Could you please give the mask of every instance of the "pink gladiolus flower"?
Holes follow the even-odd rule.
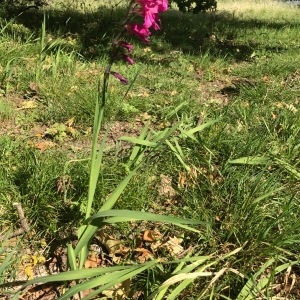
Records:
[[[159,30],[160,28],[157,22],[161,21],[160,20],[157,15],[158,14],[149,13],[151,12],[146,11],[144,17],[144,23],[143,25],[147,28],[153,27],[155,30]]]
[[[167,10],[168,10],[168,0],[161,0],[159,6],[158,4],[159,8],[159,12],[163,12]]]
[[[120,80],[121,83],[126,85],[127,83],[128,85],[128,80],[120,74],[116,72],[112,71],[110,71],[111,76],[112,75],[119,80]]]
[[[131,44],[124,41],[118,41],[117,44],[122,47],[126,49],[129,53],[132,52],[133,48],[133,46]]]
[[[143,24],[129,24],[125,26],[128,31],[133,34],[140,38],[143,42],[148,43],[149,41],[149,37],[151,33],[148,28],[152,28],[155,30],[160,30],[159,24],[160,20],[158,14],[167,10],[168,8],[168,0],[135,0],[139,4],[139,8],[134,12],[141,16],[145,19]]]
[[[122,56],[124,61],[131,65],[135,64],[134,63],[134,60],[129,56],[125,54]]]
[[[148,28],[147,29],[144,25],[138,24],[128,24],[127,26],[126,24],[126,29],[131,33],[135,35],[140,38],[143,42],[148,43],[149,43],[149,37],[151,34],[151,33]]]
[[[168,8],[168,1],[166,0],[137,0],[137,2],[141,7],[145,11],[147,11],[153,14],[157,14],[166,11]]]
[[[165,12],[168,8],[168,1],[166,0],[137,0],[138,4],[140,5],[140,9],[136,12],[144,18],[144,26],[147,28],[153,27],[156,30],[160,29],[158,23],[160,20],[158,16],[158,13]]]

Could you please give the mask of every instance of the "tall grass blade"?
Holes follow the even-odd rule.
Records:
[[[116,285],[117,284],[124,282],[124,281],[132,278],[142,272],[155,266],[160,261],[158,260],[153,260],[155,261],[151,261],[148,263],[141,264],[140,267],[123,276],[124,277],[116,277],[116,279],[115,281],[111,281],[108,285],[102,287],[89,295],[82,300],[88,300],[106,290],[107,289],[112,287]]]
[[[142,149],[140,145],[135,145],[133,149],[129,158],[129,162],[128,163],[130,167],[135,161],[135,165],[137,166],[140,162],[141,164],[141,160],[143,156],[144,155],[138,155],[141,154]],[[145,139],[147,135],[148,129],[150,123],[148,122],[143,128],[140,134],[139,139],[141,140]],[[140,158],[137,160],[138,156]]]
[[[230,252],[225,255],[215,259],[212,261],[204,265],[200,265],[213,257],[210,256],[201,258],[200,260],[192,263],[184,268],[180,270],[173,276],[168,279],[160,286],[158,290],[158,295],[153,299],[160,300],[164,296],[170,286],[176,283],[181,282],[168,296],[167,299],[170,300],[177,299],[181,292],[197,278],[200,277],[206,277],[216,275],[212,272],[207,272],[205,270],[218,263],[218,262],[236,254],[243,249],[240,247]],[[197,268],[196,272],[192,272],[192,271]]]
[[[257,293],[259,290],[257,286],[257,282],[256,281],[258,277],[266,271],[275,261],[275,259],[273,258],[271,258],[250,278],[249,279],[237,297],[236,300],[252,300],[256,299]]]
[[[9,230],[5,235],[3,240],[1,241],[0,250],[0,257],[4,255],[5,255],[5,259],[4,257],[3,261],[1,257],[0,272],[0,283],[3,283],[5,278],[5,271],[12,263],[13,262],[12,259],[15,252],[15,250],[17,246],[13,249],[12,249],[8,252],[7,253],[5,245],[11,233],[11,230]]]
[[[123,97],[121,102],[125,101],[124,100],[127,96],[129,92],[133,86],[136,81],[137,78],[140,72],[140,68],[139,70],[137,70],[136,74],[135,74],[133,79],[131,81],[130,79],[130,84],[129,84],[127,89]]]
[[[166,143],[170,148],[177,158],[184,168],[188,171],[190,171],[190,167],[184,162],[184,159],[183,152],[176,139],[174,139],[176,147],[176,148],[173,146],[171,142],[167,140]]]
[[[238,164],[255,165],[267,165],[272,160],[268,157],[262,156],[250,156],[246,157],[243,157],[236,159],[228,161],[228,163],[233,164]]]
[[[217,119],[209,121],[196,127],[186,131],[181,132],[187,136],[192,135],[195,133],[200,132],[209,127],[213,125],[221,120],[221,118],[217,118]]]
[[[294,265],[299,264],[299,260],[291,262],[285,263],[276,267],[273,271],[270,272],[270,267],[276,262],[274,258],[270,258],[260,269],[260,270],[255,273],[254,276],[249,279],[241,291],[236,299],[239,300],[256,300],[257,298],[267,286],[271,284],[273,279],[275,275],[277,275],[290,267]],[[261,279],[257,278],[261,277]]]
[[[108,134],[108,130],[106,130],[104,137],[103,137],[99,148],[98,150],[97,143],[93,143],[92,150],[92,157],[91,161],[89,181],[88,198],[86,213],[86,218],[87,218],[91,215],[92,204],[94,197],[99,176],[101,166],[103,157],[103,154]]]
[[[127,141],[135,144],[144,146],[149,147],[155,147],[157,143],[149,141],[146,140],[133,137],[124,137],[126,136],[122,137],[121,136],[120,140]]]
[[[181,103],[166,115],[165,119],[168,119],[179,112],[181,109],[189,104],[188,101],[185,101]]]
[[[277,158],[275,158],[275,162],[281,167],[283,168],[291,174],[295,179],[300,180],[300,172],[294,167],[285,161]]]

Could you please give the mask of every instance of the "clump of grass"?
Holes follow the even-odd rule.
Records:
[[[5,99],[1,98],[3,99],[0,99],[0,122],[3,122],[7,120],[11,120],[13,117],[13,109],[9,102]]]

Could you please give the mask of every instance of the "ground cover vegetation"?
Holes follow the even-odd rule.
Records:
[[[218,9],[204,14],[181,13],[174,7],[161,15],[160,30],[151,35],[149,44],[144,44],[131,34],[123,37],[134,49],[124,44],[135,64],[117,61],[112,70],[129,81],[123,86],[117,78],[110,78],[107,89],[105,106],[101,106],[102,76],[108,63],[112,38],[120,32],[120,23],[126,15],[126,4],[109,4],[97,8],[94,2],[79,6],[64,2],[54,3],[40,10],[2,10],[0,28],[0,226],[0,297],[4,299],[70,299],[210,299],[299,299],[299,202],[300,124],[299,101],[300,72],[299,9],[274,2],[238,1],[218,1]]]

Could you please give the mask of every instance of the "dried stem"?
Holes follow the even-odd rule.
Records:
[[[30,227],[29,226],[26,218],[24,214],[23,207],[22,209],[21,203],[13,203],[13,205],[16,209],[18,214],[21,225],[21,228],[18,229],[11,233],[8,238],[10,238],[9,239],[17,236],[30,231]],[[7,239],[7,235],[0,235],[0,241],[5,239],[6,237]]]

